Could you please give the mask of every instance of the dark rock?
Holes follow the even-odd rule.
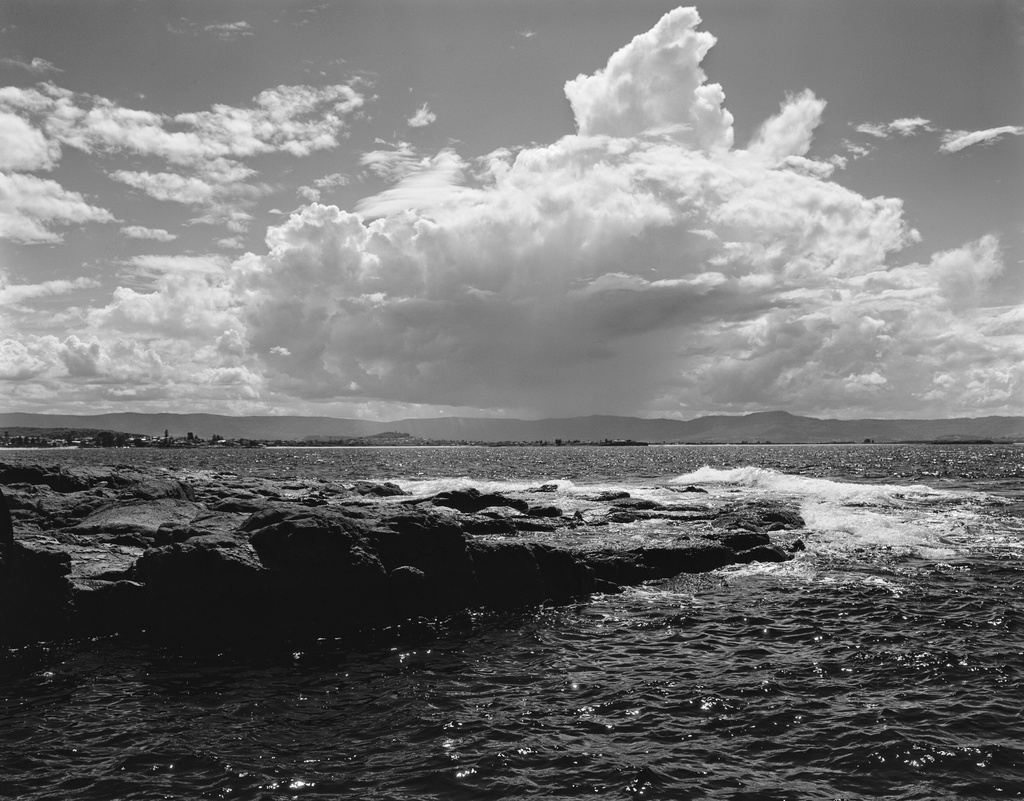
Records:
[[[238,527],[241,532],[252,532],[265,527],[284,520],[294,513],[292,510],[279,506],[273,506],[258,511],[254,513]]]
[[[583,597],[595,591],[595,582],[594,571],[579,557],[564,550],[560,550],[537,542],[529,545],[540,570],[544,588],[545,600],[557,603],[563,603]]]
[[[366,536],[368,532],[362,523],[337,512],[296,510],[292,514],[254,531],[248,538],[268,572],[270,595],[282,619],[294,631],[341,631],[375,623],[385,618],[387,597],[387,571]]]
[[[388,577],[388,585],[394,609],[394,616],[399,619],[419,614],[425,605],[425,597],[429,587],[426,576],[422,570],[408,565],[403,565],[389,572]]]
[[[57,637],[66,632],[71,612],[71,590],[67,578],[71,570],[71,559],[55,539],[45,536],[5,540],[0,547],[0,643],[13,643]],[[5,517],[5,507],[0,512],[0,518]]]
[[[546,598],[545,582],[533,551],[528,545],[510,542],[470,542],[469,548],[479,590],[479,603],[491,609],[503,610],[543,603]]]
[[[658,578],[656,571],[651,567],[636,559],[634,555],[625,552],[609,551],[594,551],[580,555],[591,570],[595,578],[596,586],[610,586],[619,587],[637,585],[651,579]]]
[[[434,505],[452,508],[461,512],[475,514],[488,507],[503,506],[512,508],[526,514],[530,505],[524,500],[509,498],[499,493],[481,493],[477,488],[469,488],[464,490],[454,490],[438,493],[432,500]]]
[[[753,548],[739,552],[735,556],[735,563],[745,564],[755,562],[782,562],[792,560],[794,556],[778,546],[772,545],[759,545]]]
[[[149,550],[136,562],[135,576],[144,586],[147,627],[159,634],[191,639],[252,634],[269,625],[271,598],[268,588],[267,572],[253,547],[243,539],[219,535],[209,535]]]
[[[598,502],[607,503],[620,500],[627,499],[631,497],[630,493],[625,491],[604,491],[594,496],[592,496],[588,499]]]
[[[665,505],[621,491],[600,493],[597,504],[566,520],[560,507],[473,489],[444,492],[428,499],[398,497],[408,494],[392,483],[356,482],[354,490],[318,483],[293,483],[294,493],[268,481],[227,476],[201,484],[198,493],[188,484],[164,474],[146,474],[130,468],[10,468],[0,464],[0,473],[19,482],[0,500],[0,642],[140,630],[186,638],[327,635],[424,616],[446,615],[481,606],[508,609],[548,602],[565,603],[595,591],[612,592],[623,586],[750,561],[782,561],[804,546],[800,540],[774,545],[767,531],[801,529],[804,523],[794,506],[770,501],[742,504]],[[614,531],[604,536],[596,526],[656,519],[657,544],[625,551]],[[557,492],[557,484],[534,488],[537,493]]]
[[[424,585],[417,613],[425,615],[446,614],[476,605],[479,596],[474,564],[468,548],[469,539],[458,524],[446,516],[431,512],[405,514],[387,519],[382,526],[369,532],[367,538],[385,568],[391,572],[400,567],[413,567],[424,574]]]
[[[196,500],[194,489],[189,485],[177,479],[164,476],[159,476],[131,469],[125,470],[112,470],[105,474],[99,474],[94,471],[87,474],[89,480],[93,484],[102,483],[124,495],[144,500],[154,500],[162,498],[169,498],[192,501]],[[81,476],[83,471],[76,471]]]
[[[507,520],[514,528],[516,532],[520,534],[527,533],[547,533],[554,532],[558,526],[549,518],[517,517],[508,517]]]
[[[78,636],[95,636],[138,632],[146,626],[146,604],[145,589],[142,584],[128,580],[109,580],[94,578],[77,578],[71,580],[73,616],[71,631]]]
[[[759,531],[738,531],[725,534],[720,539],[722,544],[734,551],[743,551],[756,547],[770,544],[770,540],[768,535]]]
[[[613,503],[614,508],[621,510],[644,511],[663,511],[667,508],[662,504],[649,499],[633,498],[618,500]]]
[[[91,514],[68,530],[72,533],[112,541],[122,535],[131,535],[153,541],[162,525],[169,524],[187,525],[206,511],[203,507],[191,501],[175,498],[165,497],[151,500],[135,500],[112,503]]]
[[[704,540],[674,547],[648,547],[622,551],[596,551],[583,553],[579,555],[593,571],[596,578],[620,586],[637,584],[653,579],[668,578],[683,573],[707,572],[735,562],[735,555],[732,550],[717,542]]]
[[[512,519],[498,516],[494,517],[485,515],[466,515],[460,519],[461,528],[465,533],[476,536],[497,535],[514,535],[518,529]]]
[[[360,495],[375,497],[389,497],[406,496],[410,494],[393,482],[376,483],[372,482],[357,482],[354,487],[355,491]]]
[[[353,551],[362,548],[363,527],[345,516],[298,510],[284,518],[257,529],[248,537],[263,563],[269,567],[285,569],[299,568],[317,573],[332,570],[347,563],[352,557]]]
[[[696,573],[707,572],[732,563],[734,559],[734,551],[723,545],[710,541],[699,541],[690,544],[672,547],[641,548],[637,553],[638,558],[645,564],[655,569],[659,578],[667,578],[683,573]]]
[[[13,546],[14,542],[14,532],[13,525],[7,500],[2,491],[0,491],[0,559],[6,550]]]
[[[750,532],[760,532],[761,526],[759,519],[754,516],[740,512],[731,511],[718,515],[713,521],[712,525],[717,528],[732,530],[744,530]]]
[[[245,496],[237,496],[225,498],[209,506],[212,511],[224,512],[252,513],[267,507],[269,502],[266,497],[253,494],[249,494]]]
[[[795,510],[782,507],[767,510],[762,514],[761,518],[765,523],[769,524],[769,530],[780,530],[785,529],[804,528],[806,524],[799,512]]]
[[[709,492],[707,490],[693,485],[689,485],[684,488],[673,488],[673,491],[681,493],[695,493],[706,494]]]
[[[713,523],[716,527],[730,529],[745,529],[750,531],[767,530],[786,530],[805,527],[805,523],[799,512],[792,508],[774,502],[760,502],[729,510],[718,516]]]
[[[116,544],[103,544],[91,541],[63,545],[63,549],[70,559],[70,577],[72,581],[85,580],[119,581],[132,578],[135,564],[145,551],[144,547]]]
[[[153,500],[165,498],[187,501],[195,501],[195,492],[191,486],[174,479],[163,479],[147,477],[131,488],[131,494],[138,498],[146,500]]]
[[[44,485],[60,493],[67,493],[81,491],[87,489],[91,486],[89,481],[72,474],[57,466],[47,468],[37,465],[0,465],[0,484],[6,485],[23,483],[33,485]]]
[[[194,537],[215,534],[225,535],[235,532],[239,527],[239,513],[214,512],[201,514],[190,520],[185,519],[168,521],[161,523],[153,540],[153,545],[160,546],[180,542]]]

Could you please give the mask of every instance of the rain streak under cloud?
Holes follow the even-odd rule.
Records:
[[[709,80],[703,64],[717,43],[694,8],[678,8],[610,55],[605,66],[563,85],[577,131],[545,144],[502,147],[484,156],[463,157],[457,141],[428,152],[407,142],[382,140],[361,165],[389,184],[347,210],[323,201],[302,205],[266,231],[265,247],[240,255],[166,254],[128,259],[129,276],[102,299],[59,313],[64,335],[19,324],[37,314],[38,298],[80,293],[96,283],[87,278],[19,285],[0,269],[0,392],[20,407],[151,410],[180,407],[247,412],[334,409],[380,418],[442,409],[539,417],[602,413],[674,416],[780,408],[821,416],[938,416],[1024,413],[1024,309],[993,303],[992,285],[1007,269],[999,235],[982,230],[976,239],[913,260],[904,254],[925,245],[900,197],[864,197],[835,179],[858,150],[815,156],[815,135],[829,111],[826,98],[797,85],[746,142],[739,142],[725,87]],[[250,202],[273,189],[245,161],[255,154],[303,155],[337,146],[371,99],[360,82],[321,87],[280,86],[259,95],[250,109],[221,107],[167,118],[72,93],[51,82],[31,93],[0,90],[0,135],[21,144],[1,151],[0,231],[25,243],[58,240],[63,225],[109,225],[133,241],[174,243],[176,232],[133,224],[39,173],[50,169],[69,152],[135,151],[149,167],[108,170],[110,180],[194,210],[194,223],[226,225],[225,241],[251,227]],[[943,134],[947,152],[1018,135],[1018,130],[941,132],[924,118],[875,125],[868,138]],[[421,101],[405,115],[409,129],[435,127],[441,108]]]

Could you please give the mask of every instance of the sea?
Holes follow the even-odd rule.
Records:
[[[555,483],[550,502],[571,504],[596,491],[623,489],[638,497],[677,499],[680,486],[698,485],[714,500],[781,499],[800,505],[806,549],[787,563],[743,565],[658,582],[561,606],[530,608],[505,615],[472,610],[445,620],[419,620],[353,639],[280,640],[202,649],[124,637],[26,645],[0,653],[0,799],[368,799],[394,801],[429,799],[976,799],[1024,797],[1024,445],[865,445],[601,447],[271,448],[263,449],[4,451],[3,462],[145,465],[183,476],[232,475],[331,483],[387,479],[418,495],[469,485],[502,492]],[[660,534],[650,523],[625,524],[619,534],[639,541]]]

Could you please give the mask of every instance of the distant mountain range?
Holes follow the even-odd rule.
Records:
[[[934,440],[979,440],[1024,441],[1024,417],[996,417],[912,420],[873,419],[839,420],[797,416],[780,410],[736,416],[707,416],[688,421],[611,416],[595,416],[530,420],[466,417],[409,419],[384,422],[326,417],[278,416],[239,417],[207,414],[152,414],[122,413],[91,415],[57,415],[22,413],[0,413],[0,431],[18,428],[49,429],[95,429],[153,436],[185,436],[190,432],[204,440],[216,435],[229,439],[294,440],[369,436],[386,432],[400,432],[424,439],[480,442],[558,440],[601,441],[607,439],[627,439],[650,442],[711,443],[765,442],[786,443],[861,442],[868,440],[891,442]]]

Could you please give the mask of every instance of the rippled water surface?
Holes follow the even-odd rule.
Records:
[[[720,496],[785,498],[798,502],[808,525],[805,551],[790,563],[738,567],[666,581],[568,607],[526,610],[516,615],[467,614],[447,621],[417,622],[361,642],[299,641],[217,653],[183,651],[115,639],[21,648],[4,654],[0,677],[0,797],[32,799],[285,798],[334,799],[658,798],[671,799],[995,798],[1024,796],[1024,528],[1020,502],[1024,479],[1024,448],[1017,446],[727,446],[711,448],[297,449],[245,452],[69,452],[65,460],[159,460],[170,469],[200,476],[205,471],[340,481],[384,477],[418,493],[462,484],[514,488],[554,481],[564,501],[613,486],[658,499],[694,482]],[[17,458],[54,464],[58,454],[37,452]]]

